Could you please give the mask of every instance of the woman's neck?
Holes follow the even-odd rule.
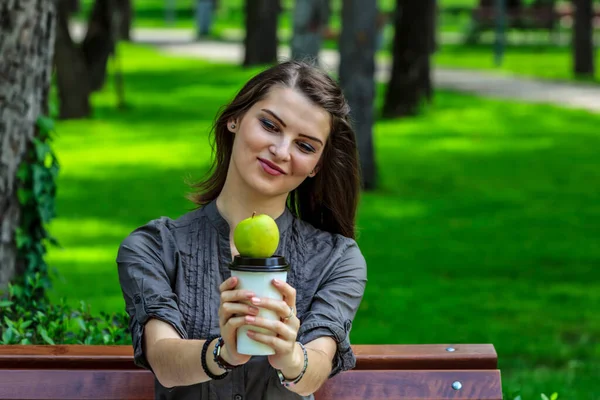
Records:
[[[259,195],[242,184],[235,184],[229,179],[227,179],[221,192],[217,198],[216,203],[219,212],[228,223],[230,227],[231,235],[239,222],[247,218],[251,217],[253,213],[260,214],[266,214],[275,219],[281,215],[285,211],[287,196],[273,197],[265,197]]]

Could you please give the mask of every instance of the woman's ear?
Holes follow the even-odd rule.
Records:
[[[319,172],[321,165],[320,163],[315,166],[315,167],[311,172],[309,175],[310,178],[313,178]]]
[[[235,133],[237,132],[237,121],[234,119],[229,119],[227,123],[227,128],[230,132]]]

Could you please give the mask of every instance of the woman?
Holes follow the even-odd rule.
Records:
[[[191,199],[200,207],[175,220],[163,217],[135,230],[121,244],[117,258],[119,277],[129,315],[136,364],[152,371],[156,378],[156,399],[309,399],[329,377],[354,367],[355,359],[349,343],[350,327],[363,295],[366,282],[366,263],[355,241],[355,219],[359,190],[358,164],[355,137],[349,121],[349,108],[339,87],[328,75],[307,64],[290,61],[275,66],[253,77],[220,114],[214,126],[216,155],[207,179],[197,184]],[[256,297],[251,293],[236,289],[237,281],[230,273],[228,265],[237,253],[231,237],[235,226],[254,212],[267,214],[275,219],[280,232],[279,255],[283,255],[291,266],[286,282],[272,282],[283,295],[283,301]],[[250,337],[274,347],[276,354],[266,357],[252,357],[236,352],[236,331],[243,324],[269,329],[277,334],[272,336],[249,332]],[[273,310],[281,317],[280,321],[270,322],[258,317],[258,306]]]

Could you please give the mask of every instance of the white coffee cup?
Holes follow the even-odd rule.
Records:
[[[251,258],[238,256],[234,257],[234,261],[229,266],[232,276],[237,277],[238,281],[237,289],[252,291],[258,298],[270,298],[282,300],[283,296],[273,284],[273,279],[277,279],[285,282],[287,281],[287,273],[290,267],[283,256],[275,256],[265,258]],[[241,354],[250,355],[271,355],[276,353],[270,346],[251,339],[247,334],[249,329],[265,334],[275,336],[274,332],[259,327],[247,325],[244,325],[237,330],[237,352]],[[258,306],[259,310],[257,317],[273,320],[280,320],[280,317],[273,311]]]

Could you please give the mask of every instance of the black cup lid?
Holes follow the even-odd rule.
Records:
[[[275,272],[288,271],[290,267],[283,256],[275,255],[271,257],[261,258],[257,258],[245,257],[237,255],[229,265],[230,270],[254,272]]]

